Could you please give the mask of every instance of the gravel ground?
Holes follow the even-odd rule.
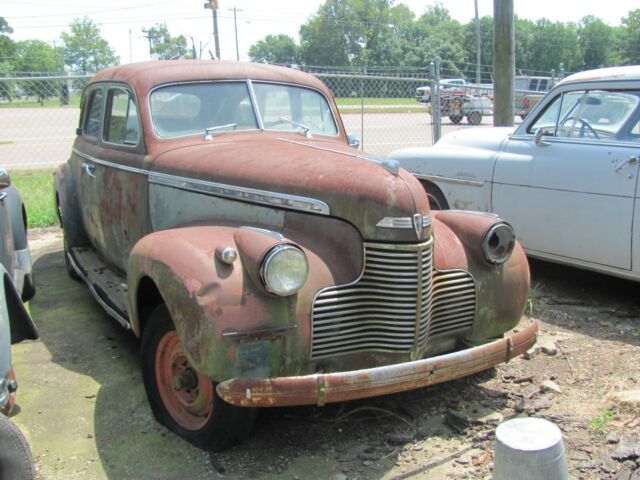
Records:
[[[532,261],[533,292],[525,321],[538,320],[542,335],[536,347],[526,356],[473,377],[415,391],[368,400],[322,407],[265,409],[261,412],[254,432],[247,442],[223,453],[212,455],[193,448],[155,422],[148,407],[140,377],[137,341],[102,312],[85,287],[68,279],[64,270],[61,235],[57,228],[30,232],[38,293],[29,306],[43,338],[14,347],[14,363],[21,386],[17,398],[21,410],[13,419],[29,438],[41,478],[153,479],[196,478],[358,479],[449,478],[492,478],[495,425],[513,416],[528,415],[550,419],[562,429],[572,479],[640,479],[640,299],[636,292],[639,284],[541,262]]]

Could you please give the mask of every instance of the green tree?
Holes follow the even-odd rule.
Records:
[[[185,35],[180,35],[176,37],[172,37],[165,22],[155,24],[153,27],[142,29],[149,41],[151,55],[155,54],[159,60],[163,60],[184,58],[188,55],[187,41]]]
[[[115,65],[119,62],[119,58],[105,39],[101,37],[99,28],[95,25],[91,19],[85,16],[84,18],[78,18],[74,20],[70,26],[70,32],[62,32],[61,37],[64,44],[64,52],[63,54],[64,62],[68,67],[71,72],[80,74],[95,73],[107,67]]]
[[[252,61],[279,64],[296,64],[300,63],[300,48],[292,37],[282,34],[276,35],[267,35],[264,39],[260,40],[251,46],[248,53]]]
[[[578,71],[582,69],[582,61],[579,48],[577,24],[572,23],[552,22],[544,17],[536,22],[530,40],[527,46],[527,62],[522,68],[538,72],[548,72],[554,69],[558,69],[562,63],[566,71]]]
[[[636,9],[629,12],[627,16],[622,18],[622,20],[619,34],[621,63],[626,64],[640,64],[640,9]]]
[[[43,75],[54,72],[58,70],[56,63],[56,53],[53,47],[41,40],[28,40],[16,42],[16,50],[17,56],[13,63],[16,71],[20,72],[21,75]],[[36,97],[42,105],[46,99],[58,94],[62,85],[61,81],[53,80],[39,80],[35,78],[34,79],[20,84],[20,89],[26,96]]]
[[[15,45],[14,41],[7,35],[13,33],[13,30],[5,19],[6,18],[0,17],[0,65],[5,62],[11,62],[15,54]]]
[[[481,81],[489,84],[492,80],[491,76],[493,69],[493,18],[489,16],[480,17],[480,32],[481,54],[480,60],[481,72]],[[465,61],[469,66],[467,70],[469,71],[468,76],[475,80],[476,48],[476,29],[475,20],[473,20],[463,26],[464,33],[462,41],[465,54]]]
[[[591,15],[582,18],[578,25],[578,38],[581,52],[583,69],[591,69],[613,65],[618,63],[614,46],[615,29],[607,24],[602,20]]]

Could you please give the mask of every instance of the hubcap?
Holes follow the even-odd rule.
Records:
[[[184,352],[175,331],[170,331],[163,336],[158,345],[155,357],[155,369],[158,392],[166,409],[173,419],[182,427],[189,430],[198,430],[204,427],[210,418],[214,408],[214,389],[213,382],[207,377],[198,373],[191,365]]]

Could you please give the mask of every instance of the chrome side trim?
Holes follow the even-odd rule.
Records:
[[[167,186],[189,191],[262,204],[325,215],[330,215],[329,205],[322,201],[311,198],[236,186],[160,173],[149,172],[149,183]]]
[[[103,166],[138,174],[147,175],[150,183],[167,186],[189,191],[245,201],[253,203],[264,204],[289,209],[326,215],[330,215],[330,208],[328,204],[320,200],[307,197],[297,196],[224,184],[213,182],[187,178],[169,174],[159,173],[109,162],[83,153],[74,148],[73,152],[82,158]]]
[[[411,217],[385,217],[376,224],[376,227],[381,228],[404,229],[414,229],[413,218]],[[423,226],[424,230],[428,229],[432,223],[432,219],[431,215],[427,214],[422,216]]]
[[[284,236],[281,233],[267,229],[250,226],[242,226],[238,228],[241,230],[247,230],[256,232],[264,234],[276,239],[276,240],[280,241],[284,240]]]
[[[410,172],[417,178],[423,180],[429,180],[435,182],[440,182],[457,184],[473,186],[479,187],[483,186],[486,182],[484,181],[470,180],[452,177],[448,177],[439,175],[430,175],[420,174],[416,172]]]
[[[87,154],[81,152],[74,147],[72,150],[75,154],[84,159],[103,166],[117,169],[129,172],[138,174],[147,175],[150,171],[142,169],[114,163],[108,161],[102,160]]]

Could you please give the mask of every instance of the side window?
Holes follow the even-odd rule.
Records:
[[[546,79],[540,79],[539,90],[540,91],[546,91],[548,88],[548,80]]]
[[[140,130],[137,109],[134,101],[130,94],[126,91],[118,89],[111,89],[109,93],[107,105],[107,115],[105,127],[105,141],[112,143],[127,145],[135,145],[139,142],[140,136]]]
[[[103,108],[103,99],[104,97],[102,89],[98,89],[90,92],[90,97],[87,103],[87,111],[82,130],[82,134],[86,136],[97,138],[100,130],[100,122],[102,118]]]
[[[556,124],[562,100],[562,95],[559,95],[550,102],[538,117],[528,128],[526,133],[535,134],[537,130],[542,129],[542,135],[549,136],[555,136]]]

